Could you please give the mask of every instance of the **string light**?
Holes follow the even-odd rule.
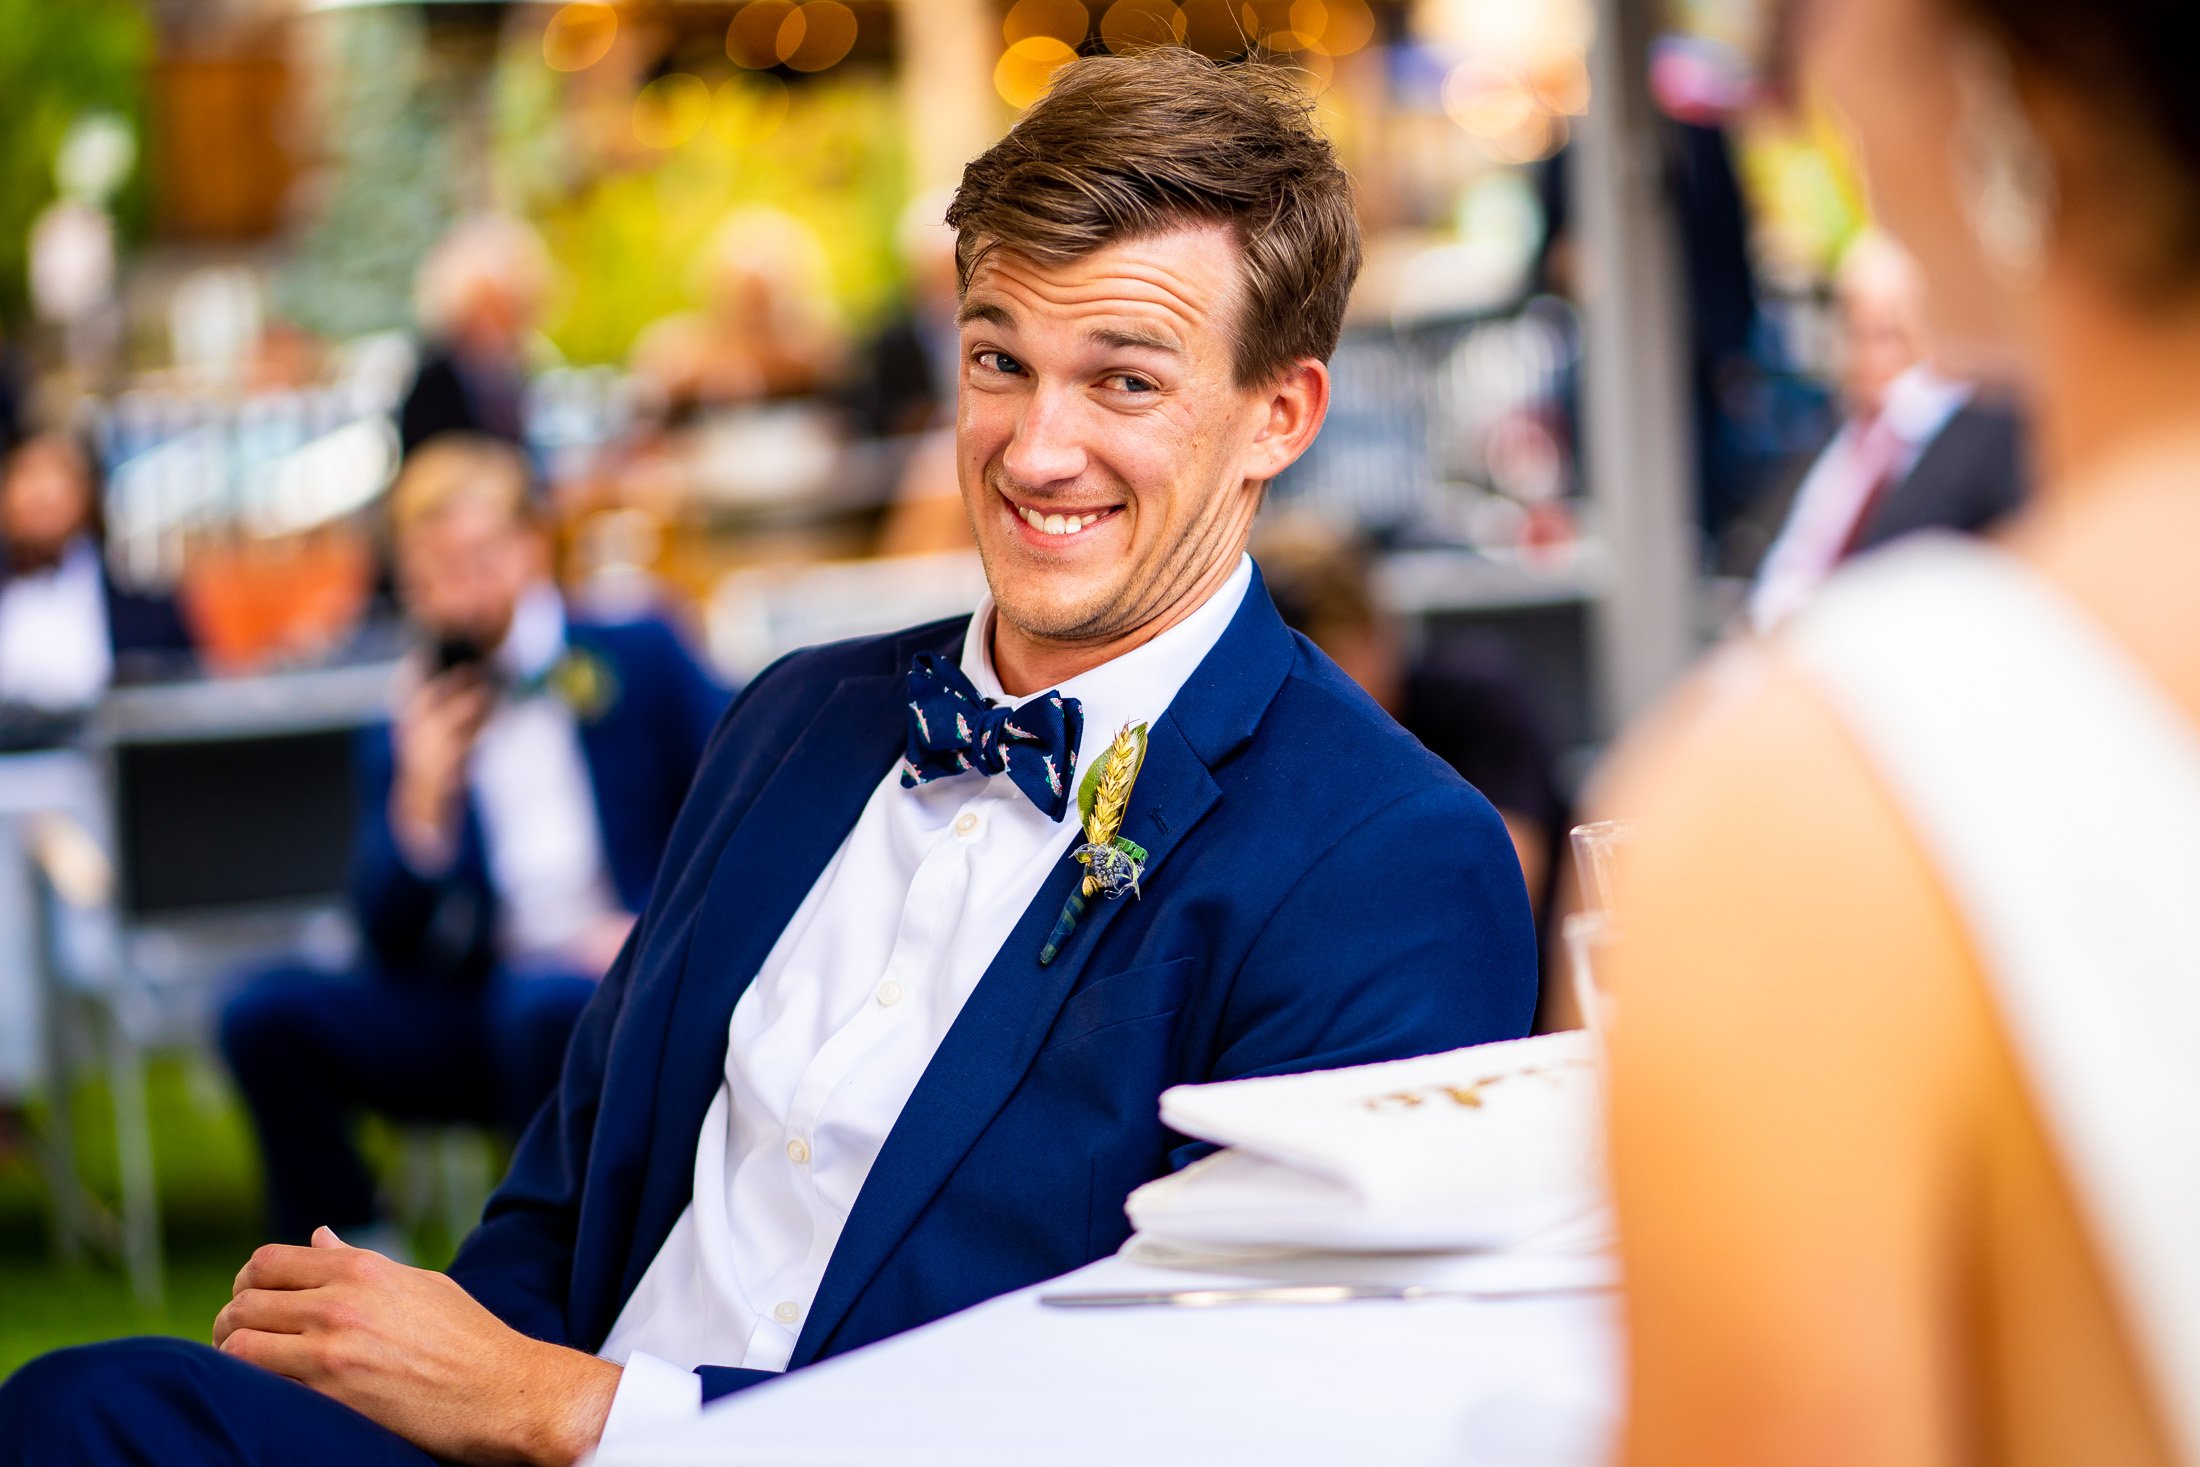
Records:
[[[1039,99],[1058,70],[1076,58],[1076,52],[1067,44],[1054,36],[1038,35],[1023,38],[1007,48],[996,67],[995,84],[998,93],[1011,107],[1021,110]]]
[[[616,38],[618,23],[616,11],[603,0],[577,0],[554,13],[544,31],[543,50],[545,63],[555,71],[576,72],[592,66],[608,53]]]
[[[1052,37],[1074,48],[1084,43],[1091,26],[1091,15],[1082,0],[1018,0],[1004,19],[1002,29],[1004,45],[1011,46],[1023,40],[1038,37]]]

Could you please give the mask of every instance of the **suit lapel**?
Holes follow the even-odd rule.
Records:
[[[1148,851],[1144,898],[1096,899],[1054,962],[1042,968],[1037,957],[1083,869],[1065,855],[1018,922],[956,1019],[894,1125],[851,1209],[790,1362],[798,1367],[816,1359],[870,1281],[1016,1089],[1108,926],[1129,900],[1168,900],[1164,870],[1171,855],[1221,795],[1209,767],[1251,734],[1288,670],[1293,646],[1257,576],[1237,617],[1153,729],[1123,830]]]
[[[704,1114],[722,1082],[731,1011],[822,871],[848,834],[904,743],[903,680],[898,670],[843,678],[798,735],[725,842],[702,896],[669,1013],[656,1095],[643,1200],[617,1299],[627,1298],[691,1196],[696,1141]],[[894,656],[905,662],[906,643]]]
[[[1016,925],[962,1009],[905,1105],[862,1187],[835,1248],[791,1362],[799,1366],[814,1360],[862,1290],[1018,1086],[1104,930],[1128,900],[1094,899],[1070,942],[1049,966],[1040,966],[1037,956],[1084,869],[1065,855]],[[1159,873],[1183,836],[1216,800],[1218,788],[1167,717],[1156,724],[1126,824],[1145,832],[1136,837],[1147,847],[1149,879]]]

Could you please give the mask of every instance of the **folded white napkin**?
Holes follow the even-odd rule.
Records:
[[[1598,1241],[1604,1197],[1597,1070],[1589,1035],[1572,1031],[1357,1068],[1173,1088],[1162,1095],[1162,1116],[1177,1131],[1230,1148],[1132,1192],[1126,1207],[1133,1226],[1147,1242],[1184,1248],[1434,1251],[1521,1249],[1567,1240],[1567,1251]]]

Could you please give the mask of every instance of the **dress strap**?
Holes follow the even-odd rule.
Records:
[[[1787,644],[1900,804],[1965,922],[2040,1114],[2070,1179],[2182,1458],[2200,1463],[2200,740],[2182,712],[2108,636],[2044,580],[2006,554],[1973,542],[1934,535],[1884,553],[1839,576],[1794,626]]]

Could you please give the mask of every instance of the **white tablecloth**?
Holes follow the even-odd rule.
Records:
[[[1114,1259],[736,1395],[708,1409],[689,1427],[601,1452],[596,1467],[929,1467],[1192,1467],[1384,1464],[1389,1467],[1584,1467],[1602,1460],[1620,1394],[1616,1297],[1600,1293],[1332,1305],[1068,1310],[1041,1307],[1036,1296],[1059,1289],[1171,1289],[1248,1283],[1247,1276],[1190,1273]]]

